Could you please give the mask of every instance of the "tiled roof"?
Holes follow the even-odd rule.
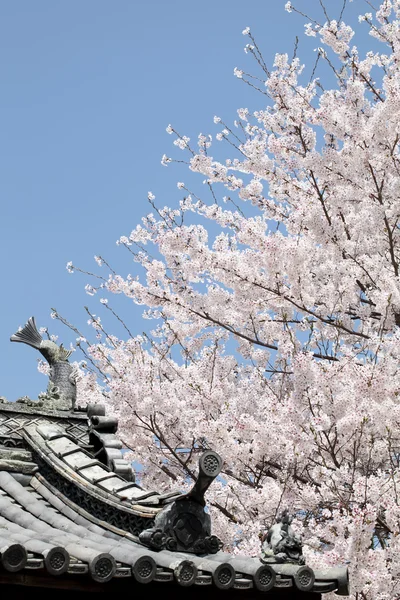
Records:
[[[179,491],[164,494],[144,490],[133,481],[127,481],[120,473],[126,472],[121,461],[114,464],[116,472],[104,462],[123,459],[112,453],[105,454],[103,463],[91,453],[89,416],[72,412],[39,411],[10,403],[0,406],[0,433],[3,445],[0,449],[0,559],[4,569],[13,573],[27,568],[32,575],[45,569],[49,577],[66,575],[89,576],[99,584],[115,579],[132,578],[140,583],[173,581],[180,586],[202,586],[213,585],[219,588],[253,589],[260,592],[290,588],[306,591],[323,592],[334,591],[342,595],[348,595],[347,569],[332,569],[314,573],[309,567],[293,564],[271,565],[262,563],[259,558],[231,555],[220,550],[200,555],[184,551],[173,551],[163,546],[157,551],[141,542],[138,535],[145,530],[152,531],[157,515],[182,497]]]

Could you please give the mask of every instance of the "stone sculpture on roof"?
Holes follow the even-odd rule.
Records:
[[[143,489],[136,481],[132,466],[124,459],[121,443],[117,436],[118,422],[114,417],[107,416],[103,405],[91,404],[83,408],[76,407],[76,388],[73,366],[67,361],[71,352],[49,340],[43,340],[32,316],[24,327],[11,337],[12,341],[25,343],[39,350],[50,365],[49,385],[41,400],[21,403],[3,401],[0,405],[0,565],[0,583],[74,590],[140,593],[136,586],[146,583],[161,585],[164,597],[183,598],[185,588],[192,585],[191,598],[199,598],[205,585],[209,599],[219,597],[220,590],[234,588],[245,599],[271,592],[271,600],[284,591],[286,597],[307,599],[310,591],[316,600],[324,593],[333,591],[340,595],[348,595],[348,577],[346,568],[314,570],[304,564],[301,540],[293,533],[290,515],[285,511],[264,537],[260,558],[223,552],[223,542],[213,535],[211,517],[206,509],[205,494],[222,469],[222,459],[216,451],[208,450],[199,457],[199,476],[188,494],[176,489],[167,493]]]
[[[286,509],[277,519],[276,523],[272,525],[262,539],[262,556],[261,560],[266,563],[291,563],[306,564],[302,552],[302,541],[295,533],[291,525],[293,518]]]
[[[58,345],[54,342],[50,340],[44,340],[37,329],[34,317],[31,317],[23,328],[11,336],[10,340],[13,342],[18,342],[26,344],[38,350],[44,356],[50,367],[49,381],[47,392],[42,395],[42,399],[53,404],[58,408],[73,409],[76,402],[76,369],[67,361],[73,351],[64,348],[63,344]]]

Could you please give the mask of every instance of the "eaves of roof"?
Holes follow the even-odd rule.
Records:
[[[139,539],[140,532],[152,526],[155,517],[167,505],[180,497],[179,492],[164,495],[144,490],[133,482],[128,482],[90,454],[90,445],[83,433],[87,427],[84,415],[50,411],[35,412],[31,408],[3,405],[0,409],[0,433],[3,443],[0,454],[0,560],[3,570],[0,574],[0,582],[20,583],[25,581],[25,585],[93,590],[123,588],[129,580],[133,586],[152,582],[152,587],[168,590],[173,585],[185,588],[192,586],[190,595],[194,598],[194,589],[205,595],[207,589],[232,590],[246,598],[250,592],[256,596],[268,593],[271,600],[276,593],[293,592],[290,596],[306,599],[309,593],[318,594],[333,591],[340,595],[348,595],[347,569],[312,570],[305,566],[291,564],[275,565],[263,564],[259,558],[231,555],[222,551],[200,555],[182,551],[176,552],[164,548],[158,551],[145,546]],[[72,432],[76,426],[76,437]]]

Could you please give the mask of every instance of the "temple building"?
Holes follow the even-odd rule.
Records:
[[[301,542],[291,530],[289,516],[284,514],[267,535],[259,557],[233,555],[223,551],[223,541],[212,534],[211,519],[205,510],[207,490],[222,469],[222,459],[215,451],[207,451],[200,457],[197,481],[189,493],[182,494],[178,489],[167,493],[144,489],[136,483],[132,466],[123,458],[122,445],[117,435],[118,420],[105,414],[104,406],[95,403],[79,409],[75,406],[76,396],[73,367],[68,361],[69,352],[52,342],[41,339],[32,317],[23,329],[11,337],[12,341],[26,343],[39,350],[50,364],[49,388],[35,401],[25,398],[15,402],[2,401],[0,405],[0,584],[17,599],[25,598],[34,591],[62,598],[76,594],[78,598],[88,593],[127,593],[134,597],[159,594],[166,598],[215,598],[226,597],[250,599],[266,596],[269,600],[291,598],[317,600],[330,591],[345,596],[349,594],[347,569],[343,567],[315,570],[304,564]]]

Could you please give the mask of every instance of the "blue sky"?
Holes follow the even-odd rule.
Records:
[[[284,11],[285,0],[213,0],[193,1],[131,0],[22,0],[0,2],[0,74],[1,78],[0,145],[1,174],[0,267],[2,285],[0,331],[0,394],[11,400],[26,394],[33,398],[46,386],[46,379],[36,371],[36,353],[30,347],[9,343],[9,336],[33,314],[39,326],[47,326],[67,344],[75,337],[50,318],[51,306],[84,330],[87,317],[83,308],[88,303],[96,314],[102,315],[97,301],[84,294],[86,278],[68,274],[65,266],[68,261],[95,270],[94,254],[106,256],[121,274],[135,271],[115,242],[122,234],[128,234],[148,211],[147,192],[152,191],[161,205],[176,205],[182,195],[175,182],[188,180],[187,172],[174,167],[164,168],[160,163],[161,155],[171,153],[172,140],[164,130],[170,122],[179,131],[194,138],[201,132],[215,134],[214,114],[232,122],[238,107],[261,108],[260,98],[233,76],[233,67],[255,70],[242,49],[247,41],[240,32],[249,25],[270,65],[276,52],[292,53],[296,33],[300,36],[298,55],[306,62],[313,61],[318,40],[302,36],[304,20]],[[141,309],[133,306],[124,312],[131,330],[136,334],[149,327],[141,318]],[[323,18],[319,0],[293,0],[293,4]],[[346,20],[354,22],[356,14],[369,10],[364,0],[356,0],[348,5]],[[328,0],[326,4],[333,18],[339,14],[343,0]]]

